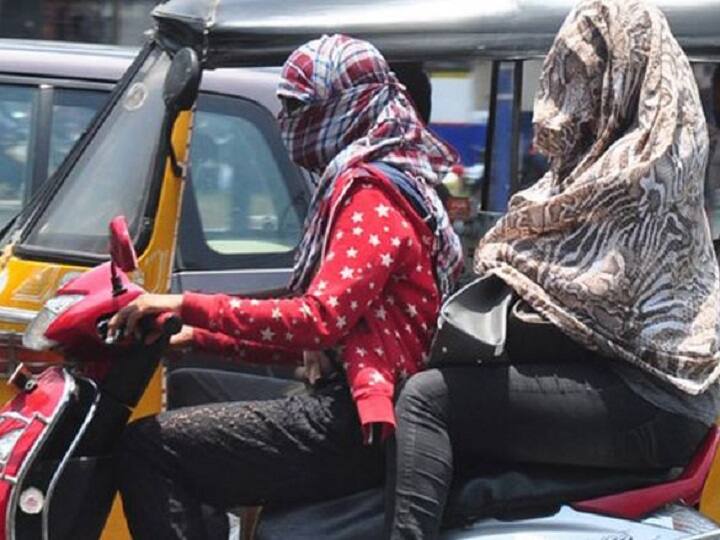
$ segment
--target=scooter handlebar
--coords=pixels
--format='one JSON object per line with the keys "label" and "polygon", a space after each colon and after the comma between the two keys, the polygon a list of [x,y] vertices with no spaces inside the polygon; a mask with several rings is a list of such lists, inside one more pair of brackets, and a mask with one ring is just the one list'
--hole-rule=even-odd
{"label": "scooter handlebar", "polygon": [[[153,334],[160,333],[163,337],[168,338],[180,332],[183,326],[181,318],[176,314],[169,312],[162,313],[143,317],[138,324],[138,331],[137,335],[142,341],[147,336]],[[97,330],[101,338],[106,344],[111,345],[122,343],[125,339],[125,332],[122,328],[118,333],[112,333],[108,331],[108,319],[104,319],[98,323]]]}
{"label": "scooter handlebar", "polygon": [[180,332],[183,326],[181,318],[176,314],[169,312],[166,312],[156,315],[145,317],[140,321],[140,329],[142,333],[146,335],[151,333],[158,332],[162,333],[165,337],[169,337]]}

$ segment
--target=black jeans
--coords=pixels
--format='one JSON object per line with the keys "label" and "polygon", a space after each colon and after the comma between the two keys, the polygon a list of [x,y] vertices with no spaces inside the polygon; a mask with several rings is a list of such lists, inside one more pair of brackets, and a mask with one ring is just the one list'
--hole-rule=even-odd
{"label": "black jeans", "polygon": [[622,380],[599,361],[588,361],[546,364],[494,365],[432,369],[412,376],[400,393],[396,406],[398,424],[396,439],[389,452],[386,494],[388,536],[393,539],[432,539],[437,537],[453,472],[480,461],[560,464],[632,469],[664,468],[686,464],[709,428],[701,423],[662,411],[633,393]]}
{"label": "black jeans", "polygon": [[219,403],[178,409],[136,421],[127,427],[117,458],[121,494],[131,533],[136,540],[179,539],[208,539],[199,508],[204,502],[220,509],[269,503],[293,503],[332,498],[381,485],[384,472],[384,452],[381,446],[363,446],[356,408],[346,384],[339,382],[331,382],[307,394],[265,401]]}

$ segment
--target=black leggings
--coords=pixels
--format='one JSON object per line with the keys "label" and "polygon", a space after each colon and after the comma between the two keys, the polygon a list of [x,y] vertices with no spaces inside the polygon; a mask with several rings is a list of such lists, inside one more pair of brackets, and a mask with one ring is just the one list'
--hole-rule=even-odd
{"label": "black leggings", "polygon": [[437,537],[453,471],[481,461],[561,464],[617,468],[664,468],[686,464],[709,428],[701,423],[662,411],[639,397],[617,376],[599,362],[589,360],[581,362],[461,367],[428,370],[410,378],[398,397],[396,408],[398,426],[395,444],[389,453],[386,499],[388,506],[388,536],[393,539],[432,539]]}
{"label": "black leggings", "polygon": [[309,393],[276,400],[220,403],[178,409],[136,421],[127,427],[118,455],[119,481],[125,511],[133,538],[137,540],[180,539],[199,540],[210,537],[202,520],[201,504],[206,503],[221,509],[276,503],[293,503],[333,498],[381,485],[384,473],[384,450],[380,445],[364,447],[355,406],[346,384],[333,381]]}

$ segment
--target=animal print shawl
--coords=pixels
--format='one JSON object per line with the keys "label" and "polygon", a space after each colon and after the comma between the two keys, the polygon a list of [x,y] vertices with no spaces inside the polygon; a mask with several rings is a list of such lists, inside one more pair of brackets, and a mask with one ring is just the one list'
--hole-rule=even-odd
{"label": "animal print shawl", "polygon": [[527,302],[570,337],[590,348],[633,363],[693,395],[704,391],[720,374],[718,339],[720,305],[718,268],[703,207],[703,182],[708,150],[708,135],[696,84],[688,61],[659,10],[639,0],[587,0],[580,3],[565,20],[544,63],[535,108],[535,145],[550,158],[551,170],[532,187],[513,196],[508,212],[480,242],[475,257],[475,271],[481,274],[489,272],[501,277]]}

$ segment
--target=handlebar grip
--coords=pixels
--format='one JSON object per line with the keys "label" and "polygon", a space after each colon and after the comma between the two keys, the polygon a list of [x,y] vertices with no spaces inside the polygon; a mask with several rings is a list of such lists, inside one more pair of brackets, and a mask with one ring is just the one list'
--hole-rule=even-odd
{"label": "handlebar grip", "polygon": [[166,336],[171,336],[180,332],[183,325],[181,318],[177,315],[172,313],[167,312],[159,315],[156,319],[156,324]]}
{"label": "handlebar grip", "polygon": [[140,328],[144,334],[148,334],[152,332],[160,331],[164,336],[169,337],[180,332],[183,326],[181,318],[176,314],[168,312],[165,312],[160,314],[143,318],[140,322]]}

